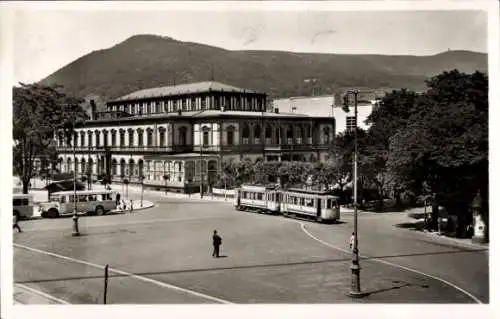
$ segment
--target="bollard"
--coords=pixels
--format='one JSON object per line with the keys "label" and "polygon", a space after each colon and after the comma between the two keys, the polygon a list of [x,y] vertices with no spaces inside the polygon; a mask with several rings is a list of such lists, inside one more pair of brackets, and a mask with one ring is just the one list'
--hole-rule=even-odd
{"label": "bollard", "polygon": [[104,290],[104,304],[107,304],[107,294],[108,278],[108,270],[109,266],[110,265],[106,264],[105,269],[105,273]]}

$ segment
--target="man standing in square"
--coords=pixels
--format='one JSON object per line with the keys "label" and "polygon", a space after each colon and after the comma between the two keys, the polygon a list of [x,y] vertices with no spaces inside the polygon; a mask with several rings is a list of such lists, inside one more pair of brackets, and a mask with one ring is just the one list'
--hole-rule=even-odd
{"label": "man standing in square", "polygon": [[219,258],[219,252],[220,246],[222,243],[222,238],[217,234],[217,230],[214,230],[212,238],[213,238],[213,248],[214,246],[212,257]]}

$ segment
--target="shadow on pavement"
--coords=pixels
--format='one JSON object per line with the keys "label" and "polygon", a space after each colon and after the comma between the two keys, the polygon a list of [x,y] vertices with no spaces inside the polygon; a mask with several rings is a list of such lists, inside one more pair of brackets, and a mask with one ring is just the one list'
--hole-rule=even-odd
{"label": "shadow on pavement", "polygon": [[[253,269],[262,268],[282,267],[302,265],[308,265],[338,262],[351,262],[351,257],[349,256],[345,258],[330,259],[289,263],[279,263],[269,264],[220,267],[197,269],[174,270],[170,271],[133,273],[134,275],[145,276],[164,275],[188,273],[207,272],[226,270]],[[459,250],[438,252],[424,253],[404,254],[396,255],[376,256],[361,258],[361,260],[368,260],[392,258],[400,257],[423,256],[438,255],[455,254],[473,252],[480,252],[488,249],[480,250],[476,249],[468,250]],[[102,276],[83,276],[59,278],[47,279],[36,279],[25,281],[15,282],[21,284],[51,282],[93,279],[104,278],[104,272]],[[127,277],[129,276],[115,273],[108,276],[111,277]],[[227,255],[223,255],[218,258],[228,257]],[[382,292],[380,291],[375,291],[370,293]],[[392,289],[399,289],[393,287]]]}

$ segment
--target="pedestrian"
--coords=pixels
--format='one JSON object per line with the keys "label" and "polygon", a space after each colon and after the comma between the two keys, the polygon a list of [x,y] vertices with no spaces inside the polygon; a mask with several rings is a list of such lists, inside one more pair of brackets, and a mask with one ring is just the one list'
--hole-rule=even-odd
{"label": "pedestrian", "polygon": [[13,214],[13,229],[16,228],[20,234],[21,231],[22,233],[22,231],[18,223],[19,217],[17,213],[15,211]]}
{"label": "pedestrian", "polygon": [[120,193],[117,193],[116,196],[116,206],[119,206],[121,202],[120,200],[121,196]]}
{"label": "pedestrian", "polygon": [[133,202],[134,201],[130,200],[130,213],[133,213]]}
{"label": "pedestrian", "polygon": [[353,232],[350,238],[349,243],[350,250],[353,250],[354,248],[354,243],[355,239],[354,232]]}
{"label": "pedestrian", "polygon": [[214,246],[212,257],[219,258],[220,245],[222,244],[222,238],[217,234],[217,230],[214,230],[212,238],[213,240],[213,248]]}

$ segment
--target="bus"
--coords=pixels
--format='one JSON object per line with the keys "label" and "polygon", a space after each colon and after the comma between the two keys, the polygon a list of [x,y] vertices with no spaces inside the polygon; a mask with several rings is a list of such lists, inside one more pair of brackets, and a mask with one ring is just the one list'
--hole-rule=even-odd
{"label": "bus", "polygon": [[[103,215],[107,212],[116,209],[116,192],[109,190],[82,190],[80,191],[76,191],[76,211],[79,213],[85,213],[89,215]],[[49,202],[40,205],[41,215],[42,217],[55,218],[66,215],[72,215],[74,206],[74,191],[52,192],[49,197]]]}
{"label": "bus", "polygon": [[34,207],[33,198],[34,198],[32,194],[13,194],[13,214],[17,216],[18,220],[20,219],[29,218],[33,216]]}

